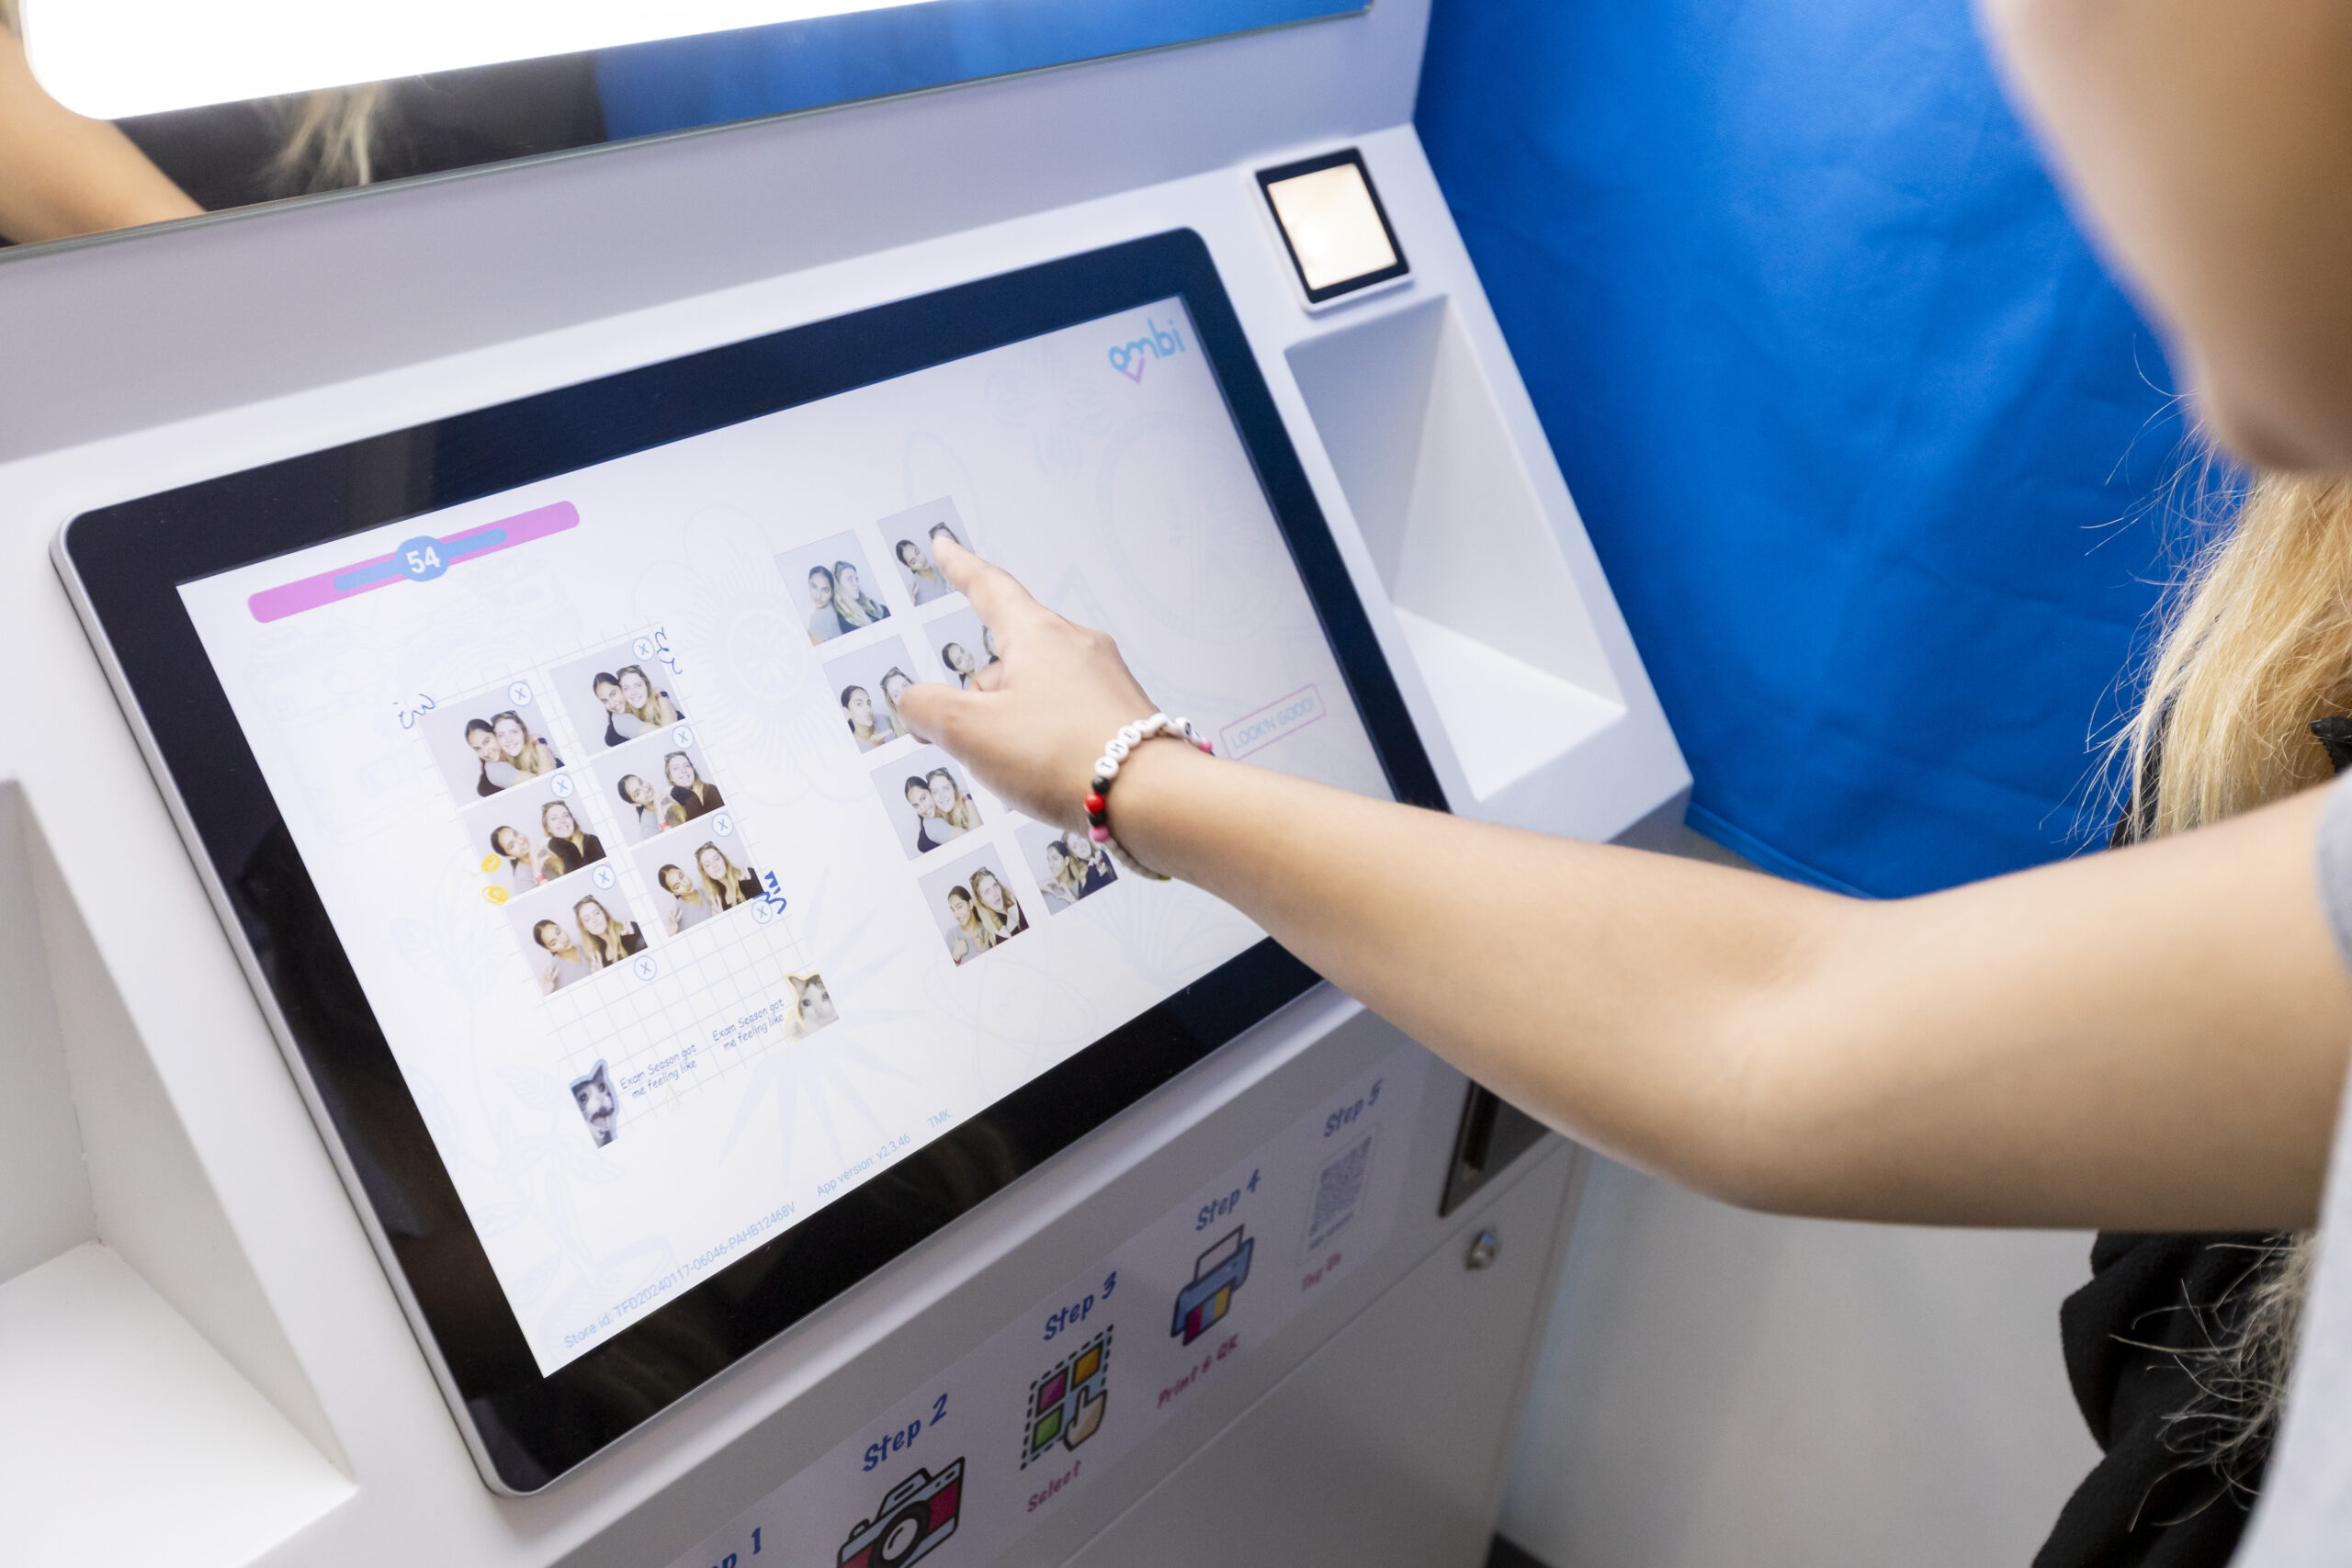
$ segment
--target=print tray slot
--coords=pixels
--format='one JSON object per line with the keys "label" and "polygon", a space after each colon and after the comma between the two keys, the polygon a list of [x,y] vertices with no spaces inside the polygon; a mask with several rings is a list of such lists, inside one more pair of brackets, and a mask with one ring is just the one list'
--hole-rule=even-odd
{"label": "print tray slot", "polygon": [[[1624,716],[1627,707],[1557,534],[1458,311],[1442,295],[1308,337],[1287,349],[1288,360],[1469,791],[1485,814],[1518,820],[1505,795],[1518,785],[1538,793],[1550,768]],[[1562,526],[1574,533],[1573,509]]]}
{"label": "print tray slot", "polygon": [[0,779],[0,994],[11,1002],[0,1050],[9,1092],[0,1102],[0,1452],[11,1456],[6,1536],[12,1562],[109,1561],[246,1562],[311,1524],[354,1495],[340,1446],[219,1201],[143,1038],[130,1016],[19,784]]}

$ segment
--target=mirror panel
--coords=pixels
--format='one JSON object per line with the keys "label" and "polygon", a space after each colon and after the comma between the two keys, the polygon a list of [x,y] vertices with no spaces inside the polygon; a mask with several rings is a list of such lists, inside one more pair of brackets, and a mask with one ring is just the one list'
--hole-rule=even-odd
{"label": "mirror panel", "polygon": [[40,86],[39,33],[28,62],[15,0],[0,0],[0,260],[39,243],[611,142],[907,93],[1363,12],[1367,5],[1339,0],[936,0],[129,118],[112,122],[76,116]]}

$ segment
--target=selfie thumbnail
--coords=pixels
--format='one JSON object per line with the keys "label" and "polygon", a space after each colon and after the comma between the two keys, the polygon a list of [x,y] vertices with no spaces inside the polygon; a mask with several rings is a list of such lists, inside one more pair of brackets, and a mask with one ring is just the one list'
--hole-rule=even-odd
{"label": "selfie thumbnail", "polygon": [[676,743],[679,734],[692,735],[689,727],[673,727],[599,760],[595,770],[602,803],[614,812],[626,842],[639,843],[721,810],[727,802],[697,742]]}
{"label": "selfie thumbnail", "polygon": [[479,868],[492,902],[502,903],[605,859],[606,850],[577,793],[582,782],[577,774],[568,773],[531,780],[461,814],[466,837],[479,857]]}
{"label": "selfie thumbnail", "polygon": [[464,807],[554,775],[566,764],[548,735],[548,715],[530,682],[519,680],[435,708],[421,716],[416,726],[458,804]]}
{"label": "selfie thumbnail", "polygon": [[923,623],[921,635],[932,660],[923,678],[942,680],[964,689],[971,689],[974,679],[984,667],[1000,661],[991,635],[968,605],[959,605]]}
{"label": "selfie thumbnail", "polygon": [[1117,873],[1109,854],[1082,829],[1060,831],[1025,820],[1016,826],[1014,835],[1050,914],[1061,913],[1117,880]]}
{"label": "selfie thumbnail", "polygon": [[638,867],[653,894],[656,919],[665,935],[679,935],[725,914],[757,905],[763,896],[763,870],[752,863],[750,852],[729,813],[720,813],[685,831],[670,833],[659,842],[640,845],[633,852]]}
{"label": "selfie thumbnail", "polygon": [[824,663],[825,686],[837,702],[849,732],[861,752],[874,750],[911,734],[899,710],[899,699],[915,680],[927,677],[902,640],[894,637],[876,641]]}
{"label": "selfie thumbnail", "polygon": [[557,695],[575,732],[591,751],[617,748],[641,737],[673,727],[688,716],[674,694],[676,677],[661,659],[666,646],[657,634],[648,634],[557,667],[551,675]]}
{"label": "selfie thumbnail", "polygon": [[998,852],[992,848],[969,856],[949,868],[920,878],[919,886],[955,963],[960,966],[1028,931],[1031,923],[1002,869]]}
{"label": "selfie thumbnail", "polygon": [[983,824],[982,807],[965,784],[963,768],[940,749],[925,745],[915,748],[892,761],[875,768],[871,780],[899,841],[910,859],[916,859],[965,837]]}
{"label": "selfie thumbnail", "polygon": [[544,889],[508,907],[509,919],[541,991],[548,994],[579,984],[646,951],[649,940],[618,886],[573,886]]}
{"label": "selfie thumbnail", "polygon": [[918,607],[950,597],[956,592],[938,570],[932,552],[943,536],[978,552],[982,547],[961,518],[953,499],[942,497],[881,519],[876,526],[910,597]]}
{"label": "selfie thumbnail", "polygon": [[888,619],[892,613],[881,597],[881,588],[867,568],[864,547],[854,533],[844,532],[778,555],[775,561],[793,611],[805,626],[811,643],[820,645]]}

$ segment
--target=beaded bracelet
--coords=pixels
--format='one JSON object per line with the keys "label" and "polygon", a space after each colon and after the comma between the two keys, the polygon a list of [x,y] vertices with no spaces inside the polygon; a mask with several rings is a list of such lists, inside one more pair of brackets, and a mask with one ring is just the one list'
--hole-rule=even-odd
{"label": "beaded bracelet", "polygon": [[1144,741],[1161,736],[1184,739],[1206,754],[1215,755],[1212,745],[1188,719],[1175,718],[1157,711],[1147,718],[1123,726],[1098,758],[1084,805],[1091,840],[1106,849],[1119,864],[1139,875],[1155,880],[1170,880],[1164,874],[1154,872],[1136,862],[1113,838],[1107,823],[1107,795],[1126,757]]}

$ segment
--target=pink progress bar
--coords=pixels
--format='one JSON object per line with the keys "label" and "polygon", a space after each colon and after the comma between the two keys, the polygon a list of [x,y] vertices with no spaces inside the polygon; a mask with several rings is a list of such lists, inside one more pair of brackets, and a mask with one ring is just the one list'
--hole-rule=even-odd
{"label": "pink progress bar", "polygon": [[580,522],[575,505],[560,502],[439,538],[423,536],[404,541],[393,553],[255,592],[249,597],[249,609],[258,622],[267,623],[405,581],[424,581],[439,577],[451,566],[574,528]]}

